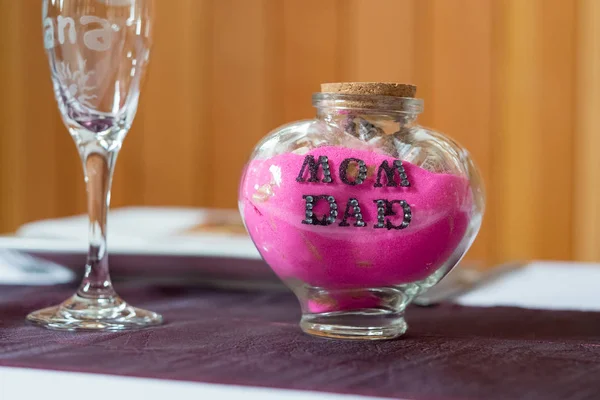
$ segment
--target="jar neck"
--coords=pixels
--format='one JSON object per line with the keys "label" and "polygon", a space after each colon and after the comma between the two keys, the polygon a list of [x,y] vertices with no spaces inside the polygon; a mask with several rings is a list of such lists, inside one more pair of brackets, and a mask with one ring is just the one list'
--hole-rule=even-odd
{"label": "jar neck", "polygon": [[413,125],[423,108],[423,101],[420,99],[370,95],[339,94],[327,93],[316,93],[313,97],[313,105],[317,110],[317,118],[333,125],[339,126],[345,130],[355,132],[358,128],[361,132],[371,130],[374,135],[376,131],[382,134],[390,134],[402,129]]}

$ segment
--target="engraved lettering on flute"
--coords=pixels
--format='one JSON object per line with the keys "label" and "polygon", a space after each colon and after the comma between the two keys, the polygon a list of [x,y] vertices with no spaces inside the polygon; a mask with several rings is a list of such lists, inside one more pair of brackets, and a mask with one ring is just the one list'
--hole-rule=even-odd
{"label": "engraved lettering on flute", "polygon": [[[381,198],[373,201],[376,207],[377,215],[377,221],[372,227],[376,229],[399,230],[406,229],[412,220],[412,210],[407,201],[399,199],[390,200]],[[310,194],[302,196],[305,202],[305,217],[302,221],[303,224],[323,226],[329,226],[335,223],[338,217],[338,204],[334,196],[327,194]],[[334,184],[335,180],[332,176],[328,156],[319,156],[317,161],[313,155],[306,155],[296,179],[298,183]],[[409,188],[410,184],[407,174],[400,160],[394,160],[391,166],[385,159],[378,167],[374,188],[391,187]],[[367,179],[367,173],[368,167],[364,161],[356,158],[346,158],[341,162],[338,173],[340,181],[345,185],[354,186],[363,185]],[[357,227],[366,227],[360,203],[356,197],[352,197],[347,200],[342,217],[342,222],[337,226],[344,227],[352,226]],[[321,217],[316,215],[315,207],[319,201],[326,201],[329,205],[329,213]],[[397,217],[401,219],[399,224],[394,224],[391,219],[385,217]],[[319,179],[319,169],[322,169],[322,179]],[[395,210],[394,205],[398,205]],[[348,222],[353,219],[353,223]]]}
{"label": "engraved lettering on flute", "polygon": [[[108,20],[92,16],[84,16],[79,17],[79,25],[88,26],[93,28],[86,31],[83,35],[83,40],[84,44],[88,49],[100,52],[109,50],[111,46],[113,30],[118,30],[119,26],[111,24]],[[44,18],[43,24],[44,28],[44,44],[46,49],[53,49],[58,44],[63,45],[66,43],[75,44],[77,41],[77,28],[75,19],[58,15],[56,19],[48,17]]]}

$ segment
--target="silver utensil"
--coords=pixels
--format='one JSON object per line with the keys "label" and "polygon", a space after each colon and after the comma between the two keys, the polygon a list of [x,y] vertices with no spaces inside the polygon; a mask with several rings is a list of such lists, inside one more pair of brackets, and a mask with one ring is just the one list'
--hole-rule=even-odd
{"label": "silver utensil", "polygon": [[451,300],[474,289],[488,284],[510,273],[525,265],[521,263],[509,263],[507,264],[502,264],[487,270],[479,270],[467,267],[458,267],[453,271],[438,284],[421,295],[414,299],[413,303],[419,306],[431,306],[442,302]]}

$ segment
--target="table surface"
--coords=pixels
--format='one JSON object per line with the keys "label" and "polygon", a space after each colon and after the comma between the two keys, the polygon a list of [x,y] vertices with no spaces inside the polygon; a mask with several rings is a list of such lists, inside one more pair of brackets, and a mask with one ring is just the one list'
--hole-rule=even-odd
{"label": "table surface", "polygon": [[506,307],[478,308],[445,304],[427,308],[411,307],[407,312],[408,334],[399,340],[380,342],[338,341],[309,337],[298,328],[299,306],[290,293],[265,293],[194,288],[163,287],[145,284],[120,284],[117,288],[125,298],[134,304],[162,313],[167,324],[156,328],[129,333],[75,333],[47,331],[27,324],[23,317],[30,311],[56,303],[73,293],[73,287],[0,287],[0,366],[7,366],[122,375],[186,381],[346,393],[395,398],[428,399],[600,399],[600,313],[590,312],[530,310]]}

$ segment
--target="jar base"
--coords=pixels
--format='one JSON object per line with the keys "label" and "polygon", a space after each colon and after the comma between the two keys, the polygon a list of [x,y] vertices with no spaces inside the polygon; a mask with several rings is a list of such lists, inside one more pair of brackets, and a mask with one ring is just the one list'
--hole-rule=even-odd
{"label": "jar base", "polygon": [[300,324],[301,329],[306,333],[315,336],[336,339],[363,340],[386,340],[398,338],[406,332],[408,327],[403,314],[395,313],[379,309],[366,309],[362,310],[345,311],[315,314],[305,314],[302,318]]}

